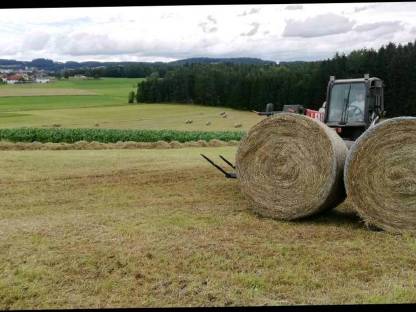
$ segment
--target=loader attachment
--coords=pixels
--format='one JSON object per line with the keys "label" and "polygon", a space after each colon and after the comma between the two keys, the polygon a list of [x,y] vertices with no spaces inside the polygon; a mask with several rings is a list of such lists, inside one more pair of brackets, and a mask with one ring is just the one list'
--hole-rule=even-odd
{"label": "loader attachment", "polygon": [[[199,154],[205,159],[212,165],[224,174],[226,178],[230,178],[233,179],[237,178],[236,175],[236,173],[232,172],[226,172],[223,168],[216,164],[210,159],[206,156],[202,154]],[[225,162],[231,167],[235,170],[235,166],[230,162],[222,156],[220,154],[220,158]]]}

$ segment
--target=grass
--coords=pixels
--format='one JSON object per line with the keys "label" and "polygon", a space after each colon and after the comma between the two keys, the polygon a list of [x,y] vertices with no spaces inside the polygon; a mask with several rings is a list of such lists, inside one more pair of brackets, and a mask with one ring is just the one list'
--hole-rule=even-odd
{"label": "grass", "polygon": [[[30,94],[32,92],[55,94],[64,90],[71,90],[76,93],[85,92],[95,93],[97,95],[52,95],[0,97],[0,128],[30,127],[50,127],[54,124],[59,124],[68,128],[89,128],[93,127],[102,128],[162,129],[211,131],[246,130],[263,118],[251,112],[234,110],[218,107],[209,107],[197,105],[163,104],[127,104],[128,92],[135,89],[134,87],[140,79],[118,78],[105,78],[97,80],[77,80],[59,81],[48,84],[4,85],[0,86],[0,93]],[[228,118],[222,118],[219,114],[224,111],[228,113]],[[184,124],[187,119],[193,120],[193,124]],[[242,128],[235,128],[235,124],[242,124]],[[206,125],[209,120],[212,125]]]}
{"label": "grass", "polygon": [[344,206],[326,214],[300,222],[282,222],[260,217],[250,212],[235,180],[227,180],[199,156],[201,152],[209,156],[222,155],[233,160],[236,147],[153,150],[58,151],[1,151],[0,181],[1,185],[0,234],[0,309],[13,309],[116,307],[254,305],[392,303],[415,302],[416,239],[412,237],[370,231]]}
{"label": "grass", "polygon": [[0,88],[0,97],[8,97],[31,96],[51,96],[72,95],[96,95],[96,93],[86,90],[79,89],[61,88],[48,88],[50,89],[42,88],[35,88],[22,88],[18,89],[4,88]]}

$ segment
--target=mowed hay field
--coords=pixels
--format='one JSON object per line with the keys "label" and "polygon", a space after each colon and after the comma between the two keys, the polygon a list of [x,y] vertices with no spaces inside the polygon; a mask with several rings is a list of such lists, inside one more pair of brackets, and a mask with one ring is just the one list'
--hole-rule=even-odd
{"label": "mowed hay field", "polygon": [[0,171],[0,309],[111,307],[262,305],[376,303],[416,302],[416,238],[368,230],[345,206],[317,217],[299,222],[284,222],[260,217],[250,212],[235,180],[227,180],[199,156],[200,152],[213,157],[220,154],[230,159],[234,158],[236,147],[205,148],[156,150],[2,151]]}
{"label": "mowed hay field", "polygon": [[[226,108],[195,105],[167,104],[127,104],[128,91],[136,91],[136,87],[140,79],[126,78],[103,78],[96,80],[79,80],[73,79],[57,81],[47,84],[0,85],[0,127],[4,128],[17,127],[51,127],[55,125],[70,128],[119,128],[152,129],[199,130],[208,131],[247,130],[263,118],[251,112],[234,110]],[[221,112],[227,112],[227,118],[220,117]],[[192,120],[192,124],[185,124],[186,120]],[[235,128],[235,124],[241,124],[241,128]]]}

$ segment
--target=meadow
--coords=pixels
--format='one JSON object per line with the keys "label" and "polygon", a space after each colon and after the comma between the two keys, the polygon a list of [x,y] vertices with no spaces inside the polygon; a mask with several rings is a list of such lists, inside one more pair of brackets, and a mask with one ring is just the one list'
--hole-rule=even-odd
{"label": "meadow", "polygon": [[[55,125],[67,128],[86,128],[159,129],[213,131],[223,131],[236,130],[235,124],[241,124],[241,128],[237,129],[247,130],[263,118],[251,112],[234,110],[226,108],[194,105],[156,103],[152,104],[127,104],[128,91],[135,90],[137,83],[141,79],[125,78],[103,78],[95,80],[79,80],[73,79],[57,81],[47,84],[0,85],[0,128],[37,127],[51,127]],[[227,112],[227,118],[223,118],[220,113]],[[185,124],[186,120],[192,120],[192,124]]]}
{"label": "meadow", "polygon": [[283,222],[257,216],[249,210],[235,180],[227,180],[199,156],[201,152],[213,157],[219,153],[232,160],[236,147],[143,150],[3,151],[0,172],[2,206],[0,213],[0,309],[13,309],[114,307],[209,306],[388,303],[416,302],[415,266],[416,243],[415,238],[368,230],[346,205],[322,215],[298,222]]}
{"label": "meadow", "polygon": [[[311,304],[407,303],[416,301],[416,241],[414,237],[369,230],[355,214],[347,202],[327,213],[297,222],[285,222],[260,217],[251,211],[235,180],[227,179],[201,157],[200,152],[218,161],[217,154],[233,161],[237,146],[174,148],[165,142],[156,149],[123,149],[123,144],[112,143],[111,149],[84,149],[76,143],[68,147],[74,150],[48,150],[48,144],[12,143],[0,155],[0,309],[100,308],[131,307],[237,306]],[[91,133],[106,133],[107,128],[120,129],[226,131],[246,131],[262,118],[253,113],[215,107],[173,104],[127,104],[127,93],[133,89],[138,79],[107,79],[80,81],[70,79],[44,85],[0,86],[0,128],[39,127],[47,136],[56,129],[71,134],[71,128],[93,128]],[[28,148],[23,144],[40,145],[47,150],[12,150]],[[57,95],[61,90],[71,90],[71,95]],[[236,122],[243,123],[240,129],[233,128]],[[186,119],[193,119],[193,124],[185,124]],[[220,117],[224,110],[228,118]],[[78,95],[84,91],[91,95]]]}

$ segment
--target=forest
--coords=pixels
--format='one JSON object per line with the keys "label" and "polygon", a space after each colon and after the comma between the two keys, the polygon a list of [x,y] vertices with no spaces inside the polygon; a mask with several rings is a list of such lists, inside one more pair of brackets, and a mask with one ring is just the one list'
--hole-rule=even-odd
{"label": "forest", "polygon": [[391,43],[383,46],[378,49],[363,49],[354,51],[348,54],[342,54],[336,53],[333,58],[321,61],[309,62],[299,62],[279,64],[238,64],[228,63],[212,64],[190,63],[179,66],[164,68],[163,72],[153,72],[143,81],[138,84],[136,96],[138,102],[157,103],[162,102],[191,103],[214,106],[222,106],[246,110],[263,110],[266,104],[270,102],[275,105],[275,110],[281,110],[284,104],[300,104],[307,108],[318,109],[325,100],[327,84],[330,76],[334,75],[337,79],[348,78],[360,78],[366,73],[384,80],[385,109],[388,117],[416,115],[416,41],[404,45]]}

